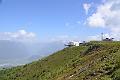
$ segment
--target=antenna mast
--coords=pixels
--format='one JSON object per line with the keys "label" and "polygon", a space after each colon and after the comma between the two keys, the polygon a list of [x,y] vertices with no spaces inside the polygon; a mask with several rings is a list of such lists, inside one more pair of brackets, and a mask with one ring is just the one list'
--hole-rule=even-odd
{"label": "antenna mast", "polygon": [[101,39],[103,42],[103,33],[101,33]]}

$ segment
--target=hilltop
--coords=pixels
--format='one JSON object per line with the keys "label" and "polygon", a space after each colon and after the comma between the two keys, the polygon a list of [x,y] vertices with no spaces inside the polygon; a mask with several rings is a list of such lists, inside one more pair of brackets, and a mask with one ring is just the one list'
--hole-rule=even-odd
{"label": "hilltop", "polygon": [[42,59],[23,66],[20,66],[9,69],[4,70],[0,71],[0,80],[120,80],[120,42],[109,42],[105,41],[101,42],[93,41],[85,45],[83,45],[76,47],[69,47],[55,53],[54,53],[51,55]]}

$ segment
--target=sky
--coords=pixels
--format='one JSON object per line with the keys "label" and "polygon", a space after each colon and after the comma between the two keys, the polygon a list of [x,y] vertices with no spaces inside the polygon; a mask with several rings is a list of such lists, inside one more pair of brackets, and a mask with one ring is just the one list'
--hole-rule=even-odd
{"label": "sky", "polygon": [[[98,6],[103,3],[102,2],[101,0],[2,0],[0,6],[0,31],[1,33],[6,32],[16,32],[14,33],[20,32],[21,29],[24,32],[29,32],[33,33],[42,41],[47,41],[48,39],[50,40],[61,39],[61,41],[64,37],[65,39],[82,40],[86,39],[88,36],[96,34],[100,34],[100,33],[105,31],[101,28],[95,29],[97,28],[91,28],[87,26],[89,25],[85,25],[86,19],[94,13],[97,6]],[[86,4],[87,10],[85,9],[85,5],[83,4]]]}
{"label": "sky", "polygon": [[[104,33],[104,38],[108,37],[109,38],[113,37],[116,40],[120,40],[120,11],[120,0],[0,0],[0,41],[4,46],[3,41],[6,45],[6,41],[9,45],[14,43],[15,44],[12,49],[17,48],[16,50],[21,50],[21,45],[22,46],[26,47],[28,52],[32,52],[31,55],[36,55],[36,51],[38,53],[45,53],[46,56],[48,53],[56,51],[63,48],[64,43],[67,41],[81,41],[100,40],[101,38],[101,33]],[[14,54],[9,54],[9,52],[5,52],[7,51],[6,49],[10,49],[7,44],[6,46],[8,47],[0,47],[1,48],[0,53],[0,57],[2,57],[4,53],[1,52],[4,52],[8,55],[13,55],[14,57],[13,59],[17,57],[19,57],[20,53],[18,55],[14,56],[17,51],[13,52]],[[23,52],[21,51],[21,55],[24,55],[24,51],[22,48]],[[16,44],[20,46],[16,47]],[[5,50],[6,50],[6,51],[2,51]]]}

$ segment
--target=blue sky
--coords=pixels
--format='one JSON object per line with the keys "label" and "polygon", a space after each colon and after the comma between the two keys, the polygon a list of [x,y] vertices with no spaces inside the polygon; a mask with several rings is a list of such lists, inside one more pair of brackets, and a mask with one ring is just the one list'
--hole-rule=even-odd
{"label": "blue sky", "polygon": [[[98,28],[94,28],[88,27],[88,26],[83,24],[87,18],[89,16],[93,13],[95,12],[96,8],[97,5],[101,4],[102,1],[100,0],[3,0],[2,3],[1,5],[0,3],[0,32],[14,32],[21,29],[31,32],[33,32],[42,40],[46,40],[50,38],[54,38],[58,36],[64,36],[62,35],[73,36],[78,36],[83,39],[91,35],[98,34],[105,31],[103,30],[105,29]],[[86,14],[82,4],[87,3],[91,4],[94,3],[94,5],[90,8],[89,13],[87,16]]]}

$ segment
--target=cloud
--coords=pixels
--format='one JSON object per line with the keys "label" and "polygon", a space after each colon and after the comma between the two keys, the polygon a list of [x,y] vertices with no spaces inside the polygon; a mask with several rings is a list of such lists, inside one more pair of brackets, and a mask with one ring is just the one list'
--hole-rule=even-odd
{"label": "cloud", "polygon": [[90,8],[91,8],[91,4],[85,3],[83,5],[84,11],[85,9],[86,15],[87,15]]}
{"label": "cloud", "polygon": [[87,19],[88,20],[88,24],[93,27],[104,27],[105,26],[105,22],[103,18],[101,18],[101,14],[94,14]]}
{"label": "cloud", "polygon": [[87,24],[92,27],[98,27],[105,28],[111,31],[111,32],[118,33],[120,32],[120,21],[119,23],[120,19],[120,0],[107,0],[105,1],[104,2],[104,3],[97,7],[97,8],[96,12],[91,15],[91,16],[87,18]]}
{"label": "cloud", "polygon": [[22,41],[32,41],[36,39],[36,34],[32,32],[28,32],[24,30],[19,30],[16,32],[0,32],[0,40],[9,40]]}
{"label": "cloud", "polygon": [[[106,29],[110,31],[110,37],[114,37],[116,41],[117,40],[120,40],[119,38],[120,36],[120,0],[103,0],[103,3],[97,7],[96,13],[95,11],[92,15],[88,17],[86,21],[85,20],[86,24],[90,27],[92,27],[99,28],[97,27],[101,28]],[[98,38],[98,35],[94,36],[91,36],[91,40],[93,38],[95,38],[93,39]],[[105,34],[108,35],[108,33]]]}
{"label": "cloud", "polygon": [[29,56],[33,54],[35,54],[35,50],[37,53],[37,50],[29,48],[30,46],[27,45],[30,44],[28,45],[33,44],[35,43],[37,38],[36,34],[32,32],[28,32],[25,30],[19,30],[15,32],[0,32],[0,64],[11,63],[9,64],[14,64],[18,63],[16,64],[26,63],[26,60],[23,59],[25,59]]}

